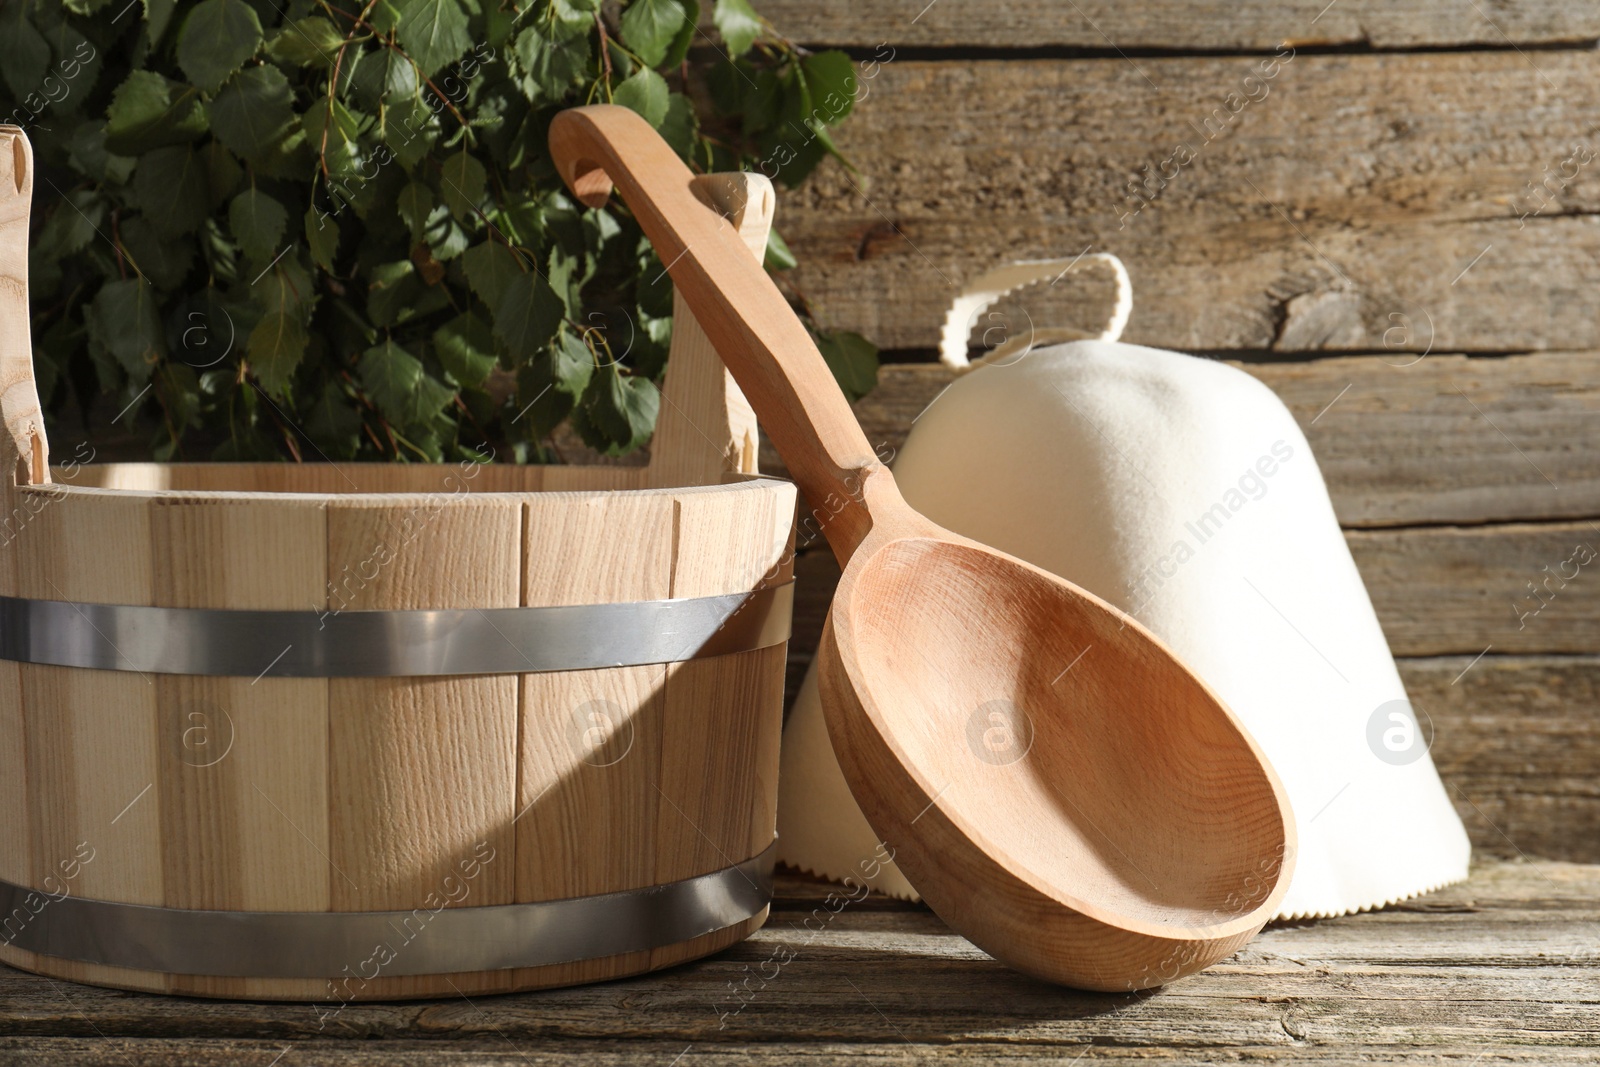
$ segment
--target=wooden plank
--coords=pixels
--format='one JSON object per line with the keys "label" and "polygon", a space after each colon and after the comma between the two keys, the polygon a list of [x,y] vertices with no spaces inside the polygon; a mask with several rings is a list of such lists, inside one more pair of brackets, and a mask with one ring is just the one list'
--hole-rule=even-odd
{"label": "wooden plank", "polygon": [[[327,1067],[431,1067],[436,1064],[481,1067],[543,1067],[580,1061],[600,1067],[672,1067],[692,1064],[683,1042],[643,1038],[624,1041],[560,1041],[543,1047],[523,1042],[517,1050],[493,1036],[460,1041],[386,1041],[369,1048],[357,1042],[277,1042],[257,1040],[86,1038],[0,1039],[0,1064],[124,1066],[142,1062],[178,1062],[195,1067],[232,1067],[241,1062],[268,1064],[278,1053],[297,1054]],[[978,1039],[947,1046],[930,1043],[909,1044],[890,1034],[876,1041],[817,1041],[792,1046],[754,1043],[691,1046],[689,1055],[754,1064],[799,1064],[805,1067],[909,1067],[920,1064],[1059,1064],[1081,1056],[1084,1067],[1112,1064],[1146,1065],[1172,1059],[1143,1046],[1133,1048],[1105,1047],[1088,1038],[1072,1044],[1044,1045]],[[1379,1046],[1383,1063],[1405,1067],[1471,1063],[1560,1067],[1593,1064],[1592,1048],[1513,1047],[1479,1043],[1436,1042],[1425,1047]],[[1311,1046],[1270,1051],[1272,1063],[1343,1066],[1351,1062],[1348,1048]],[[1192,1055],[1216,1054],[1211,1047]]]}
{"label": "wooden plank", "polygon": [[[657,884],[655,851],[666,667],[656,664],[601,670],[523,674],[516,858],[516,899],[530,901],[589,895]],[[672,497],[662,492],[610,498],[557,494],[528,503],[522,599],[527,606],[554,606],[664,599],[670,596],[675,515]]]}
{"label": "wooden plank", "polygon": [[[163,825],[160,782],[161,750],[169,738],[160,721],[154,678],[136,673],[86,670],[22,664],[14,734],[26,762],[27,804],[9,809],[31,837],[32,870],[16,881],[82,897],[155,905],[164,904]],[[44,496],[42,490],[29,490],[28,521],[14,531],[19,596],[42,599],[139,604],[153,603],[151,522],[147,500]],[[113,969],[72,961],[50,961],[55,973],[88,981],[112,981]],[[29,955],[6,946],[3,957],[27,964]],[[160,976],[144,976],[146,988],[166,989]]]}
{"label": "wooden plank", "polygon": [[[1230,362],[1270,386],[1290,408],[1310,442],[1342,524],[1348,527],[1504,521],[1538,518],[1577,518],[1600,514],[1600,395],[1591,369],[1600,359],[1597,352],[1549,352],[1490,359],[1434,354],[1413,364],[1414,355],[1353,356],[1278,363]],[[902,446],[914,421],[955,376],[939,364],[888,364],[881,368],[877,387],[854,406],[864,430],[880,454],[891,455]],[[784,469],[774,450],[764,441],[762,469],[781,474]]]}
{"label": "wooden plank", "polygon": [[1590,521],[1539,524],[1349,531],[1346,536],[1392,648],[1397,655],[1479,654],[1492,646],[1496,653],[1592,653],[1600,650],[1600,600],[1589,587],[1600,584],[1600,530]]}
{"label": "wooden plank", "polygon": [[[158,787],[161,743],[170,738],[158,722],[155,677],[136,673],[82,670],[29,664],[22,667],[34,836],[34,885],[85,844],[94,856],[70,887],[76,895],[144,904],[163,904],[161,858],[163,834]],[[147,499],[89,499],[68,494],[51,500],[36,513],[19,538],[19,595],[39,599],[141,604],[152,603],[151,521]]]}
{"label": "wooden plank", "polygon": [[[153,676],[162,739],[159,752],[164,902],[168,907],[229,910],[320,911],[329,908],[328,687],[325,679]],[[325,505],[314,497],[278,497],[195,500],[157,497],[149,502],[155,603],[166,607],[319,611],[327,602]],[[265,995],[288,984],[280,980],[175,975],[167,980],[172,991],[203,995]],[[263,673],[283,649],[261,648],[258,665]],[[109,981],[139,984],[138,972],[120,971]]]}
{"label": "wooden plank", "polygon": [[[657,863],[665,878],[680,879],[730,866],[760,853],[772,843],[776,830],[778,747],[781,733],[784,645],[749,652],[672,664],[667,672]],[[793,512],[792,494],[746,490],[686,490],[674,494],[677,528],[672,576],[672,597],[696,597],[748,591],[789,581],[792,556],[788,551]]]}
{"label": "wooden plank", "polygon": [[[933,347],[945,309],[962,282],[1003,261],[1111,250],[1126,260],[1136,291],[1129,341],[1189,350],[1347,350],[1515,351],[1600,347],[1600,325],[1581,298],[1600,282],[1600,232],[1583,218],[1600,200],[1589,134],[1600,121],[1593,51],[1294,56],[1286,61],[1248,57],[883,63],[839,137],[840,148],[860,169],[859,177],[830,161],[779,206],[780,227],[801,262],[792,279],[826,325],[860,330],[886,349]],[[1029,291],[1008,321],[1065,326],[1098,324],[1106,315],[1109,285],[1086,274]],[[1148,167],[1150,194],[1129,198],[1141,167]],[[1529,185],[1549,182],[1542,214]],[[1394,314],[1412,319],[1409,338],[1395,331]]]}
{"label": "wooden plank", "polygon": [[1006,4],[930,3],[925,0],[880,0],[869,5],[843,0],[765,0],[759,11],[781,32],[797,42],[870,48],[882,42],[904,46],[961,49],[1067,47],[1100,50],[1172,49],[1179,51],[1273,49],[1286,40],[1305,45],[1399,47],[1481,44],[1488,45],[1588,42],[1600,35],[1600,15],[1587,5],[1569,0],[1522,0],[1513,4],[1474,5],[1466,0],[1435,0],[1399,5],[1377,0],[1349,0],[1331,5],[1324,0],[1267,0],[1263,2],[1228,3],[1223,0],[1148,0],[1134,5],[1107,0],[1058,3],[1051,0],[1011,0]]}
{"label": "wooden plank", "polygon": [[[329,903],[327,759],[327,684],[321,679],[189,677],[164,675],[154,678],[162,730],[160,799],[164,830],[165,904],[181,908],[276,911],[327,910]],[[280,497],[254,500],[203,501],[157,498],[150,502],[155,602],[166,607],[318,611],[327,603],[326,518],[321,502]],[[262,673],[283,650],[263,647],[259,652]]]}
{"label": "wooden plank", "polygon": [[[514,676],[336,679],[329,682],[331,896],[333,910],[412,909],[433,895],[457,906],[510,903],[513,898],[514,849],[509,825],[516,809],[517,684]],[[522,506],[518,497],[461,497],[418,504],[415,497],[344,498],[327,506],[329,610],[513,608],[520,602]],[[484,864],[465,895],[453,893],[444,880],[459,882],[457,864],[472,859],[481,843],[494,850],[497,860]]]}
{"label": "wooden plank", "polygon": [[1478,858],[1540,856],[1589,863],[1600,862],[1600,677],[1600,656],[1503,656],[1491,654],[1474,663],[1471,656],[1404,659],[1397,661],[1412,704],[1423,712],[1433,728],[1432,757],[1471,836]]}
{"label": "wooden plank", "polygon": [[[352,1004],[324,1028],[305,1006],[140,997],[57,984],[0,970],[0,1055],[28,1048],[129,1051],[154,1059],[165,1050],[193,1048],[201,1060],[225,1042],[238,1062],[252,1052],[265,1062],[286,1049],[316,1062],[412,1062],[423,1042],[430,1062],[514,1063],[597,1057],[671,1063],[666,1053],[759,1062],[967,1062],[1083,1062],[1220,1061],[1472,1063],[1556,1063],[1590,1062],[1600,1044],[1600,1012],[1591,993],[1600,977],[1600,948],[1591,934],[1600,918],[1600,867],[1547,863],[1481,864],[1467,883],[1381,912],[1271,927],[1236,957],[1155,993],[1111,997],[1050,987],[1008,971],[948,929],[925,908],[871,898],[856,904],[825,896],[834,889],[783,876],[773,924],[724,955],[636,980],[489,1000]],[[742,1011],[728,1012],[726,1000],[741,986],[749,998]],[[649,1026],[640,1027],[638,1005],[649,1004]]]}

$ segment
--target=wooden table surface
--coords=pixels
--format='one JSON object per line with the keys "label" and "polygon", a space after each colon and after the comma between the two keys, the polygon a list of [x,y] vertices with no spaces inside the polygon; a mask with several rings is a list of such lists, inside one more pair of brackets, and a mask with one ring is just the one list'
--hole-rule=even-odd
{"label": "wooden table surface", "polygon": [[1584,1064],[1600,1063],[1600,865],[1521,861],[1480,864],[1469,882],[1380,912],[1272,926],[1236,957],[1164,989],[1129,995],[1089,994],[1052,987],[1010,972],[947,928],[926,909],[878,897],[853,900],[810,878],[779,874],[777,903],[766,927],[745,943],[712,958],[637,979],[532,994],[419,1002],[350,1005],[324,1019],[309,1005],[214,1002],[103,990],[58,982],[0,967],[0,1064],[52,1064],[471,1064],[475,1065],[769,1063],[1209,1063]]}

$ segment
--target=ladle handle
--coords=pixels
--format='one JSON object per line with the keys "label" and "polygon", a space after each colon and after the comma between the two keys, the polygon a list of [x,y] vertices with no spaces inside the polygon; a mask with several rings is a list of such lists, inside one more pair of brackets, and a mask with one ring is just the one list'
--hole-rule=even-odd
{"label": "ladle handle", "polygon": [[821,523],[823,532],[842,561],[847,560],[871,527],[864,489],[869,476],[886,491],[893,483],[868,442],[821,354],[770,278],[730,224],[693,193],[693,173],[642,116],[620,106],[598,105],[566,110],[554,118],[549,131],[550,148],[560,174],[576,196],[591,208],[604,205],[614,184],[656,250],[676,286],[733,375]]}
{"label": "ladle handle", "polygon": [[33,182],[33,163],[30,143],[20,127],[0,124],[0,417],[4,423],[4,432],[0,434],[0,478],[16,480],[16,484],[42,485],[50,482],[47,438],[33,371],[27,282],[29,219]]}

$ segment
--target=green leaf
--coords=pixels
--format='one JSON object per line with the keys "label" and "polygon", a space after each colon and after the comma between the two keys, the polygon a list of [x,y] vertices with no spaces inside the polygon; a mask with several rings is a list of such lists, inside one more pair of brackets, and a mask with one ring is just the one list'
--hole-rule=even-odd
{"label": "green leaf", "polygon": [[506,284],[502,296],[495,307],[494,330],[515,363],[524,363],[553,338],[560,324],[563,305],[544,277],[529,272],[513,276]]}
{"label": "green leaf", "polygon": [[[641,377],[622,374],[615,363],[607,363],[595,369],[579,404],[591,429],[599,434],[583,434],[586,443],[611,455],[620,455],[634,450],[648,440],[655,426],[660,402],[660,393],[653,383]],[[580,425],[580,434],[586,428]]]}
{"label": "green leaf", "polygon": [[207,93],[213,93],[258,50],[263,40],[262,28],[255,11],[243,0],[202,0],[185,19],[175,48],[179,66],[193,83]]}
{"label": "green leaf", "polygon": [[149,42],[154,45],[160,42],[176,9],[176,0],[144,0],[144,14],[147,25]]}
{"label": "green leaf", "polygon": [[285,395],[292,380],[294,372],[304,357],[308,342],[307,331],[294,316],[275,311],[264,316],[249,335],[246,348],[250,367],[268,394],[280,398]]}
{"label": "green leaf", "polygon": [[595,17],[602,7],[602,0],[550,0],[550,8],[558,32],[568,35],[591,32],[594,27]]}
{"label": "green leaf", "polygon": [[230,284],[238,280],[238,250],[214,217],[208,217],[201,227],[198,237],[201,252],[208,270],[217,282]]}
{"label": "green leaf", "polygon": [[357,455],[360,445],[361,419],[340,387],[335,382],[329,382],[311,407],[304,424],[306,432],[322,450],[331,454],[330,459],[350,459]]}
{"label": "green leaf", "polygon": [[455,217],[463,222],[477,217],[475,209],[483,197],[486,186],[486,173],[484,165],[464,148],[443,162],[441,170],[440,195]]}
{"label": "green leaf", "polygon": [[316,207],[312,206],[306,212],[304,218],[304,230],[314,261],[326,271],[333,272],[333,266],[339,243],[340,233],[336,216],[320,214]]}
{"label": "green leaf", "polygon": [[571,87],[589,67],[592,54],[589,37],[585,34],[569,37],[547,36],[542,26],[529,26],[517,37],[514,52],[531,85],[525,85],[525,92],[532,103],[559,102]]}
{"label": "green leaf", "polygon": [[746,0],[716,0],[713,15],[714,22],[731,56],[736,58],[749,51],[762,32],[762,27],[759,19]]}
{"label": "green leaf", "polygon": [[344,66],[348,66],[356,56],[361,56],[348,78],[350,93],[360,106],[370,111],[376,111],[383,102],[397,102],[417,95],[421,85],[416,68],[411,61],[393,49],[383,49],[375,53],[367,53],[352,49],[346,52]]}
{"label": "green leaf", "polygon": [[38,91],[50,67],[51,53],[46,39],[24,15],[25,5],[17,0],[11,0],[0,8],[0,75],[16,100],[21,100]]}
{"label": "green leaf", "polygon": [[300,119],[307,144],[322,156],[333,179],[364,185],[371,179],[373,171],[359,138],[370,123],[370,119],[336,99],[329,103],[319,99]]}
{"label": "green leaf", "polygon": [[442,366],[461,387],[478,389],[497,364],[493,334],[489,325],[470,311],[456,317],[437,329],[432,336],[436,353]]}
{"label": "green leaf", "polygon": [[462,257],[469,285],[486,307],[493,310],[498,308],[507,284],[514,278],[523,273],[524,269],[516,254],[499,241],[491,240],[467,249]]}
{"label": "green leaf", "polygon": [[398,344],[388,340],[366,350],[359,360],[358,375],[363,389],[379,410],[388,420],[404,425],[409,420],[411,401],[424,374],[423,364]]}
{"label": "green leaf", "polygon": [[163,237],[149,220],[141,216],[135,216],[120,222],[119,237],[125,250],[137,264],[142,275],[159,289],[169,291],[180,287],[194,261],[195,245],[192,239]]}
{"label": "green leaf", "polygon": [[843,120],[852,111],[858,84],[854,64],[845,52],[832,50],[810,55],[803,60],[802,67],[809,90],[812,106],[808,117],[832,126]]}
{"label": "green leaf", "polygon": [[[82,251],[97,234],[105,213],[106,206],[99,192],[92,189],[70,190],[66,196],[58,201],[30,248],[30,253],[54,259],[62,259]],[[35,210],[44,210],[46,206],[42,204]]]}
{"label": "green leaf", "polygon": [[562,302],[564,316],[572,318],[578,314],[581,304],[580,296],[582,256],[573,256],[558,245],[552,245],[549,253],[546,277],[552,289]]}
{"label": "green leaf", "polygon": [[662,61],[658,66],[669,69],[677,67],[684,62],[696,39],[700,10],[699,0],[681,0],[685,11],[685,19]]}
{"label": "green leaf", "polygon": [[287,229],[288,212],[279,202],[254,187],[241,193],[232,200],[229,209],[229,223],[231,231],[249,261],[259,268],[269,263],[283,247],[283,239]]}
{"label": "green leaf", "polygon": [[622,40],[634,51],[645,64],[654,67],[661,64],[686,23],[687,13],[679,0],[634,0],[622,13],[620,24]]}
{"label": "green leaf", "polygon": [[[85,319],[91,342],[113,357],[132,382],[142,382],[148,379],[155,364],[163,354],[161,321],[150,285],[138,279],[105,282],[87,308]],[[102,381],[102,388],[110,388],[115,383]]]}
{"label": "green leaf", "polygon": [[392,327],[439,310],[448,304],[448,298],[442,286],[428,286],[417,273],[414,263],[408,259],[377,265],[368,272],[369,280],[368,314],[374,324],[381,327]]}
{"label": "green leaf", "polygon": [[673,309],[673,288],[670,276],[652,248],[647,243],[638,258],[635,273],[635,301],[645,313],[654,317],[670,317]]}
{"label": "green leaf", "polygon": [[673,321],[671,317],[659,318],[648,316],[641,309],[636,317],[638,326],[628,358],[636,374],[652,380],[658,380],[665,369],[670,347]]}
{"label": "green leaf", "polygon": [[396,32],[400,44],[418,65],[424,74],[429,76],[459,57],[472,45],[466,14],[456,0],[392,0],[398,19]]}
{"label": "green leaf", "polygon": [[528,418],[530,436],[536,439],[547,435],[569,416],[586,388],[594,370],[594,357],[583,341],[564,327],[555,341],[518,372],[518,415],[512,420],[514,425],[524,418]]}
{"label": "green leaf", "polygon": [[207,115],[201,105],[198,89],[168,80],[155,72],[136,70],[117,88],[107,112],[105,148],[110,152],[122,155],[134,155],[163,146],[192,142],[207,131]]}
{"label": "green leaf", "polygon": [[426,219],[423,239],[436,260],[446,262],[459,256],[466,250],[469,240],[467,232],[453,219],[446,205],[436,205]]}
{"label": "green leaf", "polygon": [[403,348],[391,340],[370,348],[361,356],[358,366],[358,376],[363,389],[385,418],[401,427],[421,422],[434,415],[454,399],[455,392],[425,374],[423,364]]}
{"label": "green leaf", "polygon": [[595,356],[581,337],[564,328],[549,350],[550,365],[556,389],[567,393],[575,400],[581,396],[587,387],[595,367]]}
{"label": "green leaf", "polygon": [[641,67],[632,75],[621,82],[613,91],[612,103],[632,109],[642,116],[654,127],[659,127],[667,115],[669,103],[669,92],[665,80],[652,69]]}
{"label": "green leaf", "polygon": [[194,231],[209,214],[209,178],[203,157],[186,146],[173,146],[150,151],[140,157],[132,183],[133,202],[163,236],[177,236]]}
{"label": "green leaf", "polygon": [[112,154],[106,151],[106,131],[104,123],[90,119],[78,125],[68,139],[68,162],[78,173],[97,182],[109,181],[115,184],[124,184],[129,180],[136,162],[134,158]]}
{"label": "green leaf", "polygon": [[877,385],[878,349],[858,333],[842,332],[814,335],[818,348],[847,398],[854,402],[867,394]]}
{"label": "green leaf", "polygon": [[287,150],[293,138],[303,138],[292,104],[292,93],[284,74],[274,66],[258,65],[233,76],[209,105],[212,127],[217,138],[238,155],[253,162]]}
{"label": "green leaf", "polygon": [[266,55],[278,62],[301,67],[331,67],[344,40],[343,34],[325,17],[311,16],[285,24],[265,47]]}
{"label": "green leaf", "polygon": [[266,312],[281,312],[294,315],[303,325],[308,324],[318,295],[307,267],[296,249],[296,254],[285,254],[275,260],[265,272],[256,273],[245,279],[249,287],[247,297]]}
{"label": "green leaf", "polygon": [[669,97],[667,112],[659,128],[661,135],[680,157],[687,160],[692,156],[698,135],[698,124],[691,101],[684,94],[672,93]]}
{"label": "green leaf", "polygon": [[202,161],[206,172],[208,192],[207,202],[210,210],[215,210],[229,200],[243,177],[243,169],[229,151],[213,139],[201,151]]}
{"label": "green leaf", "polygon": [[412,181],[405,186],[397,200],[396,206],[401,219],[406,223],[413,243],[421,242],[426,231],[429,217],[435,206],[434,194],[428,187],[420,182]]}
{"label": "green leaf", "polygon": [[799,266],[796,259],[779,232],[774,228],[769,230],[768,239],[762,264],[766,270],[789,270]]}
{"label": "green leaf", "polygon": [[432,111],[417,94],[397,101],[384,108],[382,138],[406,171],[412,171],[431,149],[439,133],[439,123]]}

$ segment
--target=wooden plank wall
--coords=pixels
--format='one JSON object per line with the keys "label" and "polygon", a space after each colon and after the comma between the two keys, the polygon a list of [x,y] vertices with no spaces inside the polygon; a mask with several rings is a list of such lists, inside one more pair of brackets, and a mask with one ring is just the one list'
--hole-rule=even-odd
{"label": "wooden plank wall", "polygon": [[[1568,563],[1580,544],[1600,553],[1600,300],[1600,7],[1563,0],[1436,0],[1400,5],[1377,0],[974,2],[967,0],[763,0],[761,11],[796,42],[847,48],[863,65],[861,100],[837,140],[857,171],[829,162],[803,188],[782,195],[775,222],[803,263],[791,279],[826,325],[861,330],[887,349],[879,389],[857,406],[872,442],[895,446],[949,376],[930,362],[944,309],[960,284],[1001,261],[1111,250],[1129,266],[1136,306],[1125,340],[1225,358],[1261,378],[1289,404],[1311,441],[1413,698],[1436,725],[1435,759],[1481,854],[1600,860],[1600,572]],[[1088,270],[999,306],[1000,323],[1097,326],[1108,308],[1109,281]],[[804,672],[837,570],[825,552],[804,554],[790,684]]]}

